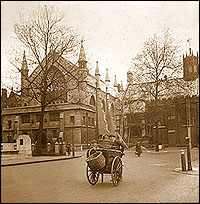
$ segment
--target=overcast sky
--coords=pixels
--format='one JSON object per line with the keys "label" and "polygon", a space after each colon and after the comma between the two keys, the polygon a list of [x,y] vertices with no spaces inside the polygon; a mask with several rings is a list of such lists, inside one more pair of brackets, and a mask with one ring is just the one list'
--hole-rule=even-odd
{"label": "overcast sky", "polygon": [[188,49],[187,39],[191,38],[191,45],[195,55],[199,48],[199,2],[197,1],[140,1],[59,1],[1,1],[1,52],[2,56],[1,61],[1,80],[5,83],[9,83],[9,79],[11,72],[11,66],[8,62],[7,52],[11,47],[15,47],[16,42],[12,37],[14,36],[13,29],[14,24],[18,21],[20,12],[28,16],[32,11],[45,4],[55,5],[65,15],[64,22],[82,34],[85,40],[84,45],[89,62],[93,67],[92,74],[94,70],[97,60],[98,61],[102,80],[105,80],[105,71],[107,67],[112,84],[116,73],[118,83],[122,82],[126,85],[126,73],[130,66],[131,60],[139,52],[144,42],[155,33],[160,33],[164,27],[168,27],[176,40],[180,40],[184,54]]}

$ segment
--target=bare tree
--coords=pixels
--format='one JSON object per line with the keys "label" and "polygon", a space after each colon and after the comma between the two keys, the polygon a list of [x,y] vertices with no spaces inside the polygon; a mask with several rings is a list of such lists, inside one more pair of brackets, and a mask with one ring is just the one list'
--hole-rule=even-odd
{"label": "bare tree", "polygon": [[[158,131],[159,111],[161,111],[159,104],[159,99],[164,98],[168,98],[172,96],[176,93],[178,88],[183,88],[183,81],[178,79],[172,80],[174,77],[179,78],[181,77],[182,68],[182,64],[180,52],[180,47],[178,42],[174,40],[171,33],[170,33],[169,29],[164,29],[161,35],[157,35],[155,34],[146,41],[140,53],[133,59],[131,71],[132,75],[132,83],[133,84],[129,85],[134,87],[132,92],[137,95],[135,98],[145,102],[146,101],[150,100],[154,102],[151,108],[151,117],[155,119],[156,133],[156,150],[158,150]],[[133,83],[138,85],[134,86]]]}
{"label": "bare tree", "polygon": [[41,152],[41,145],[43,128],[43,124],[45,108],[51,103],[57,100],[64,100],[67,94],[78,87],[78,83],[77,70],[75,65],[64,59],[63,56],[68,56],[76,52],[76,48],[78,44],[78,35],[74,33],[72,29],[62,24],[63,15],[56,11],[54,7],[49,7],[45,6],[33,12],[33,13],[28,20],[22,16],[19,23],[17,23],[14,27],[17,38],[24,46],[28,54],[27,59],[23,61],[31,66],[37,67],[29,77],[24,71],[18,67],[15,63],[11,63],[21,72],[21,76],[25,78],[26,83],[21,90],[21,97],[26,100],[26,103],[38,103],[41,105],[39,129],[38,139],[36,148],[39,155]]}

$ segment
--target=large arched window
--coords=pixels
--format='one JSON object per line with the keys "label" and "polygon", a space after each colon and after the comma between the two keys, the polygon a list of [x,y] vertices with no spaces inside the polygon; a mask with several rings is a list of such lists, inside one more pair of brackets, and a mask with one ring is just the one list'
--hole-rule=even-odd
{"label": "large arched window", "polygon": [[49,69],[47,77],[47,91],[48,91],[52,92],[50,91],[63,90],[65,87],[65,82],[64,77],[60,70],[54,66],[53,66]]}
{"label": "large arched window", "polygon": [[66,97],[65,92],[65,81],[64,77],[62,73],[59,69],[54,66],[53,66],[49,69],[47,77],[47,101],[51,102],[60,101],[64,101]]}
{"label": "large arched window", "polygon": [[93,95],[92,95],[90,99],[90,105],[95,106],[95,99]]}

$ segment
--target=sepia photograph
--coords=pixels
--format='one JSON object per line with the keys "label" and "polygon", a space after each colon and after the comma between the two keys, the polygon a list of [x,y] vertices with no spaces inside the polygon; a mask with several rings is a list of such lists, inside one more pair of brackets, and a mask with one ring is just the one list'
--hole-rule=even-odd
{"label": "sepia photograph", "polygon": [[1,203],[199,203],[199,1],[1,1]]}

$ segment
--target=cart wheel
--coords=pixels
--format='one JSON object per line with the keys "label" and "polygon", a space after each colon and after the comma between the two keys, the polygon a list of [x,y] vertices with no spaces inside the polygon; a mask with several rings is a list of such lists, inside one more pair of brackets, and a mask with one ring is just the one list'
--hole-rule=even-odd
{"label": "cart wheel", "polygon": [[112,181],[114,186],[117,186],[122,178],[122,167],[123,167],[121,158],[117,156],[115,157],[114,157],[111,168],[111,175]]}
{"label": "cart wheel", "polygon": [[98,172],[93,172],[87,164],[86,170],[87,176],[87,178],[88,180],[91,185],[95,185],[98,181],[99,177],[99,172],[97,171]]}

